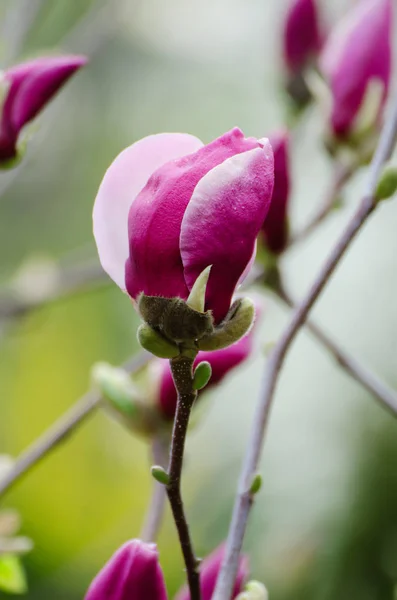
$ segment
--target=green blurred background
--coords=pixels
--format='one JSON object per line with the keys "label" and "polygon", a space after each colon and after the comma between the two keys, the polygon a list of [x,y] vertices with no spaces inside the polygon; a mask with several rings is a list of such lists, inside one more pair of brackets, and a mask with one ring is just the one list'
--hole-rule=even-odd
{"label": "green blurred background", "polygon": [[[262,137],[284,123],[285,104],[280,87],[280,28],[285,5],[275,0],[107,0],[2,0],[0,8],[3,65],[46,51],[86,52],[91,64],[74,78],[45,112],[22,167],[0,176],[0,255],[0,279],[5,285],[27,261],[75,256],[96,257],[91,228],[92,204],[104,171],[119,151],[144,135],[162,131],[186,131],[208,141],[237,124],[249,135]],[[253,512],[246,541],[254,577],[266,583],[272,600],[390,600],[397,596],[397,424],[374,400],[340,370],[304,331],[294,345],[281,378],[262,464],[264,486]],[[99,412],[31,473],[3,500],[3,506],[17,507],[23,518],[23,533],[33,538],[36,548],[24,558],[29,580],[28,600],[79,600],[102,563],[126,538],[138,536],[150,491],[148,446]],[[8,324],[0,322],[0,453],[18,454],[87,390],[91,365],[101,359],[117,365],[136,350],[137,318],[127,299],[112,285],[71,298]],[[242,456],[246,445],[265,358],[260,349],[275,340],[288,313],[269,296],[255,360],[231,376],[212,396],[210,411],[201,425],[190,435],[184,487],[193,536],[200,554],[205,555],[225,537]],[[324,328],[393,386],[397,386],[397,234],[397,202],[382,205],[353,246],[314,312]],[[298,229],[316,209],[332,172],[319,137],[322,115],[313,109],[305,117],[293,134],[293,173],[292,226]],[[357,203],[366,176],[363,171],[348,185],[346,206],[332,216],[320,230],[282,259],[287,285],[297,298],[306,290],[329,247]],[[184,578],[173,524],[168,513],[159,541],[161,559],[171,597]],[[336,19],[353,3],[346,0],[326,6],[328,20]]]}

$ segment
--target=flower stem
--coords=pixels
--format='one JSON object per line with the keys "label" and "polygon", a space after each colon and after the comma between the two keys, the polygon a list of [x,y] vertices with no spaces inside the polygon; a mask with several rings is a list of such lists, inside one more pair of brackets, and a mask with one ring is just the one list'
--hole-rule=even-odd
{"label": "flower stem", "polygon": [[[154,480],[152,494],[149,507],[146,514],[140,537],[141,540],[147,542],[155,542],[157,538],[164,514],[166,497],[166,491],[164,485]],[[159,437],[155,437],[152,443],[152,451],[151,453],[154,464],[161,466],[165,468],[167,459],[167,451],[168,447],[164,439]]]}
{"label": "flower stem", "polygon": [[261,395],[255,412],[248,446],[240,476],[239,487],[234,507],[224,558],[212,600],[230,600],[238,566],[238,561],[253,499],[250,490],[252,479],[258,468],[277,381],[286,356],[291,345],[314,305],[347,249],[377,205],[375,194],[382,168],[394,149],[397,138],[397,92],[390,113],[386,119],[378,145],[370,167],[366,191],[358,208],[348,223],[316,277],[314,283],[301,303],[296,307],[288,324],[269,356],[263,376]]}
{"label": "flower stem", "polygon": [[193,389],[193,358],[182,354],[170,360],[171,371],[178,396],[177,406],[173,430],[168,473],[169,477],[169,482],[166,489],[178,534],[186,568],[191,600],[200,600],[201,596],[198,564],[199,564],[194,552],[184,508],[181,492],[181,477],[186,436],[191,410],[197,394]]}

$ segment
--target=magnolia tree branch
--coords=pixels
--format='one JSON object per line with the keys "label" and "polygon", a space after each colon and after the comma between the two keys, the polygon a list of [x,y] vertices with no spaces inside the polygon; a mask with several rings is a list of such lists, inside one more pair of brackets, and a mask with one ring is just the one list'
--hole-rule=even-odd
{"label": "magnolia tree branch", "polygon": [[[167,496],[165,486],[157,481],[154,481],[152,494],[150,502],[141,531],[140,540],[147,542],[155,542],[157,538],[160,529],[164,514],[166,501]],[[165,439],[156,436],[152,443],[152,459],[154,464],[165,468],[168,456],[168,445]]]}
{"label": "magnolia tree branch", "polygon": [[[100,404],[102,400],[101,393],[94,391],[90,391],[83,396],[75,405],[56,422],[40,437],[36,440],[21,454],[12,467],[0,480],[0,496],[10,490],[12,486],[16,483],[45,457],[54,450],[72,434],[94,411]],[[145,364],[150,358],[149,354],[143,352],[127,361],[123,367],[128,371],[133,372],[137,370]]]}
{"label": "magnolia tree branch", "polygon": [[340,260],[363,225],[376,207],[375,193],[382,168],[394,149],[397,135],[397,93],[391,111],[387,118],[371,165],[365,194],[357,210],[348,223],[317,276],[312,286],[303,301],[295,308],[290,321],[268,358],[263,378],[261,395],[255,413],[247,450],[240,477],[238,493],[235,503],[227,542],[225,555],[216,587],[213,600],[230,600],[238,567],[238,563],[249,514],[254,499],[250,489],[253,478],[258,468],[270,412],[278,377],[288,350],[311,309],[329,280]]}
{"label": "magnolia tree branch", "polygon": [[193,388],[193,359],[182,354],[170,360],[171,371],[178,396],[177,406],[173,429],[168,474],[169,479],[166,488],[168,497],[178,534],[185,563],[191,600],[200,600],[201,596],[200,590],[199,563],[194,552],[184,508],[181,491],[181,480],[185,443],[190,415],[193,404],[197,396],[197,392]]}
{"label": "magnolia tree branch", "polygon": [[[387,385],[378,377],[361,364],[357,359],[341,348],[316,324],[311,320],[307,320],[305,326],[322,345],[334,357],[338,364],[379,401],[379,403],[395,416],[397,416],[397,393]],[[284,290],[275,292],[277,296],[291,308],[295,308],[295,304],[289,295]]]}

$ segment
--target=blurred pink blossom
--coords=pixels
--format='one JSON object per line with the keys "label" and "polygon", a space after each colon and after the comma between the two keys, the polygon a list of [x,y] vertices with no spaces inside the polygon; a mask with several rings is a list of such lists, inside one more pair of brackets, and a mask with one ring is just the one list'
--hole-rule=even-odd
{"label": "blurred pink blossom", "polygon": [[7,161],[17,156],[17,146],[19,134],[24,126],[35,118],[71,76],[87,62],[87,58],[83,56],[68,55],[64,56],[53,56],[40,58],[16,65],[5,71],[2,75],[1,85],[5,94],[2,100],[2,105],[0,127],[0,162]]}
{"label": "blurred pink blossom", "polygon": [[364,102],[371,82],[380,86],[380,94],[376,101],[374,120],[379,120],[388,94],[391,75],[392,47],[391,41],[392,31],[392,0],[363,0],[357,4],[335,28],[330,35],[322,54],[320,61],[320,68],[330,87],[332,96],[331,123],[331,129],[336,136],[343,136],[348,135],[354,125],[355,118]]}
{"label": "blurred pink blossom", "polygon": [[[85,597],[85,600],[167,600],[167,594],[163,574],[158,559],[158,553],[155,544],[148,544],[136,539],[124,544],[109,560],[92,582]],[[224,548],[221,546],[203,561],[200,569],[201,575],[200,579],[202,600],[211,600],[224,552]],[[239,568],[233,593],[233,599],[241,590],[245,579],[248,574],[248,560],[243,556],[240,560]],[[177,595],[176,600],[189,600],[190,596],[189,591],[185,588]]]}

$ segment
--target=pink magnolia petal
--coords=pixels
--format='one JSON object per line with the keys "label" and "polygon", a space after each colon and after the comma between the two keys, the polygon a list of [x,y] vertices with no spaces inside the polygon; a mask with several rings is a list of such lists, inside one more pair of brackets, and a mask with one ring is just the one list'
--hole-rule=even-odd
{"label": "pink magnolia petal", "polygon": [[163,574],[158,559],[158,553],[155,545],[145,543],[139,540],[132,540],[123,545],[111,558],[97,575],[91,584],[84,600],[142,600],[146,598],[152,600],[167,600],[167,596]]}
{"label": "pink magnolia petal", "polygon": [[[214,592],[217,579],[225,552],[225,547],[223,543],[209,555],[203,562],[200,569],[200,581],[202,600],[211,600]],[[246,556],[241,556],[239,562],[239,566],[232,594],[232,600],[242,591],[245,581],[248,576],[249,570],[248,560]],[[185,585],[176,596],[175,600],[190,600],[190,594],[188,589]]]}
{"label": "pink magnolia petal", "polygon": [[238,281],[236,288],[243,284],[243,283],[250,272],[255,262],[257,251],[257,240],[255,240],[254,248],[251,257],[244,270]]}
{"label": "pink magnolia petal", "polygon": [[190,201],[194,190],[199,181],[212,169],[230,157],[258,146],[257,140],[245,137],[239,129],[235,128],[194,153],[166,164],[154,173],[131,207],[129,215],[129,233],[130,255],[126,265],[126,285],[128,293],[134,298],[142,291],[148,295],[187,298],[189,291],[185,281],[179,245],[181,225],[186,208]]}
{"label": "pink magnolia petal", "polygon": [[256,238],[269,208],[273,187],[274,174],[272,149],[268,141],[262,146],[225,160],[222,164],[212,169],[198,184],[195,189],[182,221],[180,245],[186,283],[190,290],[201,272],[211,263],[212,267],[207,287],[206,308],[212,310],[216,322],[222,321],[228,310],[237,284],[252,256]]}
{"label": "pink magnolia petal", "polygon": [[378,79],[384,85],[382,104],[386,99],[390,83],[392,54],[391,45],[392,23],[392,0],[361,0],[340,23],[331,34],[323,51],[320,62],[320,67],[325,76],[329,81],[333,98],[333,105],[331,119],[334,132],[338,135],[346,134],[351,126],[363,100],[370,79]]}
{"label": "pink magnolia petal", "polygon": [[290,190],[290,180],[289,157],[289,136],[288,131],[281,131],[270,137],[270,142],[273,149],[274,157],[274,187],[269,211],[266,217],[262,228],[267,248],[275,254],[279,254],[285,249],[288,239],[288,205]]}
{"label": "pink magnolia petal", "polygon": [[146,137],[133,144],[120,153],[108,169],[100,186],[95,202],[93,214],[93,225],[95,238],[101,263],[104,269],[120,288],[125,290],[125,263],[129,255],[128,232],[128,214],[132,203],[145,185],[152,173],[167,162],[195,151],[202,146],[202,142],[195,137],[187,134],[173,133],[164,133]]}

